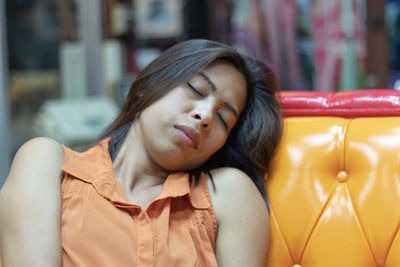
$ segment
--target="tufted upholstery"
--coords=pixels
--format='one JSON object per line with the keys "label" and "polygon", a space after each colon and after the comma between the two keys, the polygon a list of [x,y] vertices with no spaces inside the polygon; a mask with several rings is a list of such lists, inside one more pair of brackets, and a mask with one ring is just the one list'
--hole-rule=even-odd
{"label": "tufted upholstery", "polygon": [[367,90],[333,94],[304,92],[300,93],[281,93],[282,110],[285,115],[283,137],[266,178],[266,185],[271,207],[271,237],[268,258],[266,266],[279,267],[299,266],[308,267],[339,267],[400,266],[400,93],[392,90]]}

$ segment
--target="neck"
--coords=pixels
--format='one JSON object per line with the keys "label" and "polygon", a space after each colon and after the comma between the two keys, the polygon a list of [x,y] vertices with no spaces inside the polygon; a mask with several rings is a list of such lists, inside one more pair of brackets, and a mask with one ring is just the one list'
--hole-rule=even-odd
{"label": "neck", "polygon": [[113,162],[114,173],[126,191],[129,192],[161,185],[163,183],[169,172],[163,169],[152,160],[147,153],[143,144],[140,132],[135,129],[135,125],[133,122],[132,125],[125,140],[121,146]]}

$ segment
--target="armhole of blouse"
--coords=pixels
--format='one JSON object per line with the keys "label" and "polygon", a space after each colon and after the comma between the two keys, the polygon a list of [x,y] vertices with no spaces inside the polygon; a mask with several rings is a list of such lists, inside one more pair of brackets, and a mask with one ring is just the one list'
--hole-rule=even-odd
{"label": "armhole of blouse", "polygon": [[[68,179],[68,174],[62,169],[62,173],[61,188],[61,197],[63,200],[66,194],[67,196],[69,192],[68,183],[66,182]],[[63,150],[64,154],[64,158],[65,160],[63,165],[61,168],[63,168],[66,164],[68,159],[68,152],[66,146],[63,144],[61,144],[61,146]]]}
{"label": "armhole of blouse", "polygon": [[69,150],[66,146],[62,145],[61,145],[63,149],[64,153],[65,161],[62,167],[63,168],[62,172],[61,193],[61,197],[63,201],[73,195],[80,194],[82,193],[83,189],[84,183],[75,178],[68,173],[68,170],[64,170],[65,166],[68,166],[68,161],[71,155]]}
{"label": "armhole of blouse", "polygon": [[218,231],[218,227],[214,207],[212,202],[210,193],[208,185],[207,179],[204,174],[203,179],[203,181],[202,186],[207,199],[210,205],[209,209],[208,210],[211,216],[212,220],[212,225],[215,237],[215,239],[216,239]]}
{"label": "armhole of blouse", "polygon": [[67,173],[63,171],[62,174],[61,191],[61,196],[63,200],[68,194],[70,194],[70,183],[67,182],[68,178],[68,174]]}

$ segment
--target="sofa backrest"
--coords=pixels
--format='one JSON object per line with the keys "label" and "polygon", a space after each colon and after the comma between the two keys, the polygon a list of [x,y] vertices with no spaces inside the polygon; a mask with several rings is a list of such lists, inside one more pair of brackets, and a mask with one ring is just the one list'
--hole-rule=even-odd
{"label": "sofa backrest", "polygon": [[306,92],[284,92],[280,94],[283,112],[285,116],[283,137],[266,178],[266,187],[270,202],[270,217],[271,231],[269,252],[266,266],[312,266],[331,267],[400,266],[400,92],[392,90],[364,90],[331,94]]}

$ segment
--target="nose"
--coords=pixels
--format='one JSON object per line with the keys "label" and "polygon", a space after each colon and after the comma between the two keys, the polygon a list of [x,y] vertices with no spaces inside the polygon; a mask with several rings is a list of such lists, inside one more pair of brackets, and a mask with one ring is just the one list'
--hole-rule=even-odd
{"label": "nose", "polygon": [[198,120],[202,128],[206,129],[210,129],[212,125],[213,121],[213,109],[212,105],[206,105],[195,108],[192,112],[192,117],[196,120]]}
{"label": "nose", "polygon": [[201,121],[201,126],[206,129],[208,129],[210,124],[208,121],[204,120],[203,119],[201,115],[199,114],[197,114],[193,117],[196,117],[194,118]]}

